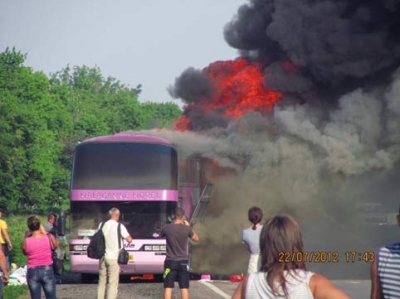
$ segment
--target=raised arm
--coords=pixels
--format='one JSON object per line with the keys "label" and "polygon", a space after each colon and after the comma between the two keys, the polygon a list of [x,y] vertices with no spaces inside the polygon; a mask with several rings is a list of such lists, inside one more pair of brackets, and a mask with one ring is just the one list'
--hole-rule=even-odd
{"label": "raised arm", "polygon": [[[196,232],[192,229],[191,230],[189,234],[190,239],[195,242],[198,242],[199,241],[199,237]],[[190,222],[186,220],[183,220],[182,223],[183,225],[190,226]]]}
{"label": "raised arm", "polygon": [[57,248],[59,247],[59,243],[55,236],[53,234],[49,233],[48,235],[51,240],[53,247],[53,248]]}
{"label": "raised arm", "polygon": [[195,231],[192,231],[193,233],[192,237],[191,235],[191,240],[195,242],[198,242],[199,241],[199,237]]}

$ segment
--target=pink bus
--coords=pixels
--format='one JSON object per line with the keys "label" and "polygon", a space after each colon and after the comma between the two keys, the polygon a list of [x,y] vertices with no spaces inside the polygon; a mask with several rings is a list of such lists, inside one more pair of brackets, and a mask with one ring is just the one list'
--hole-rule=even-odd
{"label": "pink bus", "polygon": [[[162,274],[166,248],[165,239],[158,237],[162,226],[171,221],[171,214],[178,205],[183,207],[194,224],[203,215],[210,199],[211,183],[207,182],[202,185],[202,174],[199,159],[179,161],[177,150],[172,143],[164,138],[137,133],[119,133],[114,135],[90,138],[78,144],[74,152],[72,174],[70,186],[69,235],[70,271],[83,274],[81,278],[85,279],[98,274],[98,260],[87,258],[86,251],[91,237],[97,230],[99,223],[108,219],[108,210],[115,205],[121,212],[121,221],[127,228],[134,241],[130,244],[124,244],[129,253],[129,264],[121,266],[122,274],[130,275],[145,274]],[[181,168],[182,175],[178,176]]]}

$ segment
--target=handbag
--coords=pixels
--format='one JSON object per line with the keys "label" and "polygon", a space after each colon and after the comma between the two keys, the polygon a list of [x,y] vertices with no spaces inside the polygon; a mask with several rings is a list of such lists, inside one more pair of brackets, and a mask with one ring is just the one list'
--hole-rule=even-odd
{"label": "handbag", "polygon": [[59,276],[62,275],[63,271],[63,260],[58,258],[57,252],[53,246],[53,244],[49,235],[48,236],[52,252],[52,256],[53,264],[52,263],[54,274]]}
{"label": "handbag", "polygon": [[118,236],[119,248],[121,248],[119,251],[118,258],[118,264],[120,264],[124,265],[128,264],[129,258],[129,254],[125,249],[122,242],[122,248],[121,247],[121,242],[122,238],[121,231],[121,223],[119,223],[118,226]]}

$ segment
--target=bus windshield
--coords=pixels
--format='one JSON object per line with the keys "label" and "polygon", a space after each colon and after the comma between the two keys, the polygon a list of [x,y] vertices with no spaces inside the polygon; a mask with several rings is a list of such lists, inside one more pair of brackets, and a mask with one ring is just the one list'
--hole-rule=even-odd
{"label": "bus windshield", "polygon": [[95,232],[101,222],[108,220],[108,212],[111,207],[116,207],[120,210],[121,214],[120,220],[126,227],[131,236],[135,239],[146,239],[157,238],[163,226],[167,223],[171,222],[171,216],[177,205],[177,202],[148,202],[144,201],[126,202],[122,202],[104,201],[100,202],[74,201],[71,204],[71,238],[84,238],[91,237]]}
{"label": "bus windshield", "polygon": [[118,142],[108,143],[105,142],[101,143],[83,143],[76,148],[74,155],[71,189],[135,189],[141,190],[146,189],[177,189],[177,153],[175,149],[168,145],[158,144],[123,142]]}

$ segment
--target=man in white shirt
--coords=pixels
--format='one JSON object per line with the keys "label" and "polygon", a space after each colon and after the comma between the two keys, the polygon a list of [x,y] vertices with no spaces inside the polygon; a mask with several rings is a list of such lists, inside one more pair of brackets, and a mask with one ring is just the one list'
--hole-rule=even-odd
{"label": "man in white shirt", "polygon": [[[116,299],[118,294],[120,267],[118,263],[119,244],[118,239],[118,227],[120,215],[120,210],[114,207],[109,210],[110,219],[106,221],[102,229],[105,240],[105,256],[99,260],[99,278],[97,294],[97,299]],[[133,239],[129,234],[125,226],[121,223],[121,236],[129,243],[131,243]],[[107,297],[104,296],[107,292]]]}

